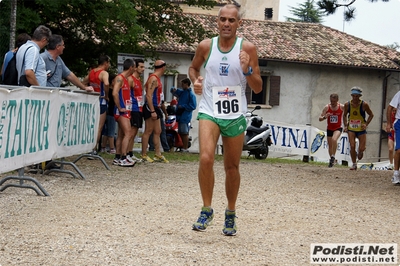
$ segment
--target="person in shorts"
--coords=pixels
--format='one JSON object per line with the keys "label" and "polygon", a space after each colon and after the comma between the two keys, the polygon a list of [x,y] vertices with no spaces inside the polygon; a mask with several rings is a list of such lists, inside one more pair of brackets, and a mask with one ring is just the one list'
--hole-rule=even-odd
{"label": "person in shorts", "polygon": [[328,167],[333,167],[335,160],[335,156],[337,149],[337,143],[343,129],[342,126],[342,121],[343,111],[344,105],[339,103],[339,98],[338,94],[334,93],[330,95],[330,103],[325,106],[319,118],[319,121],[327,120],[327,130],[328,150],[330,158]]}
{"label": "person in shorts", "polygon": [[[224,226],[221,232],[227,236],[232,236],[237,234],[236,219],[236,204],[240,183],[239,165],[244,141],[244,132],[246,128],[246,121],[244,114],[247,109],[247,101],[245,96],[246,84],[256,93],[260,93],[262,89],[262,81],[259,68],[257,50],[255,45],[237,36],[236,32],[242,22],[238,7],[232,4],[228,4],[220,8],[217,18],[217,24],[219,35],[211,39],[205,39],[199,43],[189,69],[189,77],[193,82],[194,92],[202,97],[199,104],[198,118],[199,122],[199,144],[200,148],[198,177],[203,204],[200,214],[196,222],[192,225],[192,229],[198,231],[204,231],[214,218],[214,211],[211,206],[215,179],[214,168],[215,151],[218,139],[222,136],[225,176],[225,188],[228,203],[225,212]],[[201,70],[205,72],[204,79],[200,74]]]}
{"label": "person in shorts", "polygon": [[[368,126],[373,119],[374,115],[368,103],[360,99],[362,95],[362,89],[359,87],[352,87],[351,92],[352,100],[345,103],[344,108],[343,115],[344,131],[348,133],[348,135],[350,146],[350,154],[352,161],[352,165],[349,170],[357,170],[357,166],[356,159],[360,160],[363,158],[363,154],[366,148],[366,136],[367,132],[366,130]],[[359,141],[358,153],[356,150],[356,137]],[[368,115],[368,118],[365,116]]]}

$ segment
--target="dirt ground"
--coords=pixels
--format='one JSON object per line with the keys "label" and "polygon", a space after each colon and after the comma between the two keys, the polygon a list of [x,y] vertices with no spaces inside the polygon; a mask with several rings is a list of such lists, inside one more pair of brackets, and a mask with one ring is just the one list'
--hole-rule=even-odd
{"label": "dirt ground", "polygon": [[0,265],[228,265],[310,265],[310,243],[399,243],[398,225],[400,214],[397,204],[400,200],[400,187],[390,183],[391,172],[360,170],[355,172],[341,167],[312,166],[308,164],[271,164],[254,161],[242,161],[241,168],[242,179],[237,208],[238,235],[232,238],[221,235],[226,204],[222,162],[216,162],[215,168],[216,180],[213,205],[215,212],[214,224],[204,232],[191,231],[191,226],[198,216],[202,204],[197,179],[197,162],[172,162],[168,164],[142,164],[129,169],[111,165],[111,159],[106,161],[112,169],[108,170],[98,161],[84,160],[78,161],[77,166],[86,176],[86,180],[59,173],[47,175],[30,175],[38,180],[51,196],[37,196],[33,189],[9,188],[0,193],[1,208],[0,217]]}

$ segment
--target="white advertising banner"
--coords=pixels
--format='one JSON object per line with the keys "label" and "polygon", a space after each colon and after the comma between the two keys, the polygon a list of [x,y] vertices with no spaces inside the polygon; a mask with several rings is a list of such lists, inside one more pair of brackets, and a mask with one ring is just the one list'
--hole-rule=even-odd
{"label": "white advertising banner", "polygon": [[48,89],[22,87],[13,89],[4,88],[0,86],[0,173],[9,171],[48,160],[84,153],[92,150],[96,143],[99,118],[99,102],[97,94],[81,93],[54,88]]}
{"label": "white advertising banner", "polygon": [[[267,123],[271,128],[272,145],[268,148],[270,152],[281,153],[287,155],[294,155],[313,156],[315,161],[329,162],[328,144],[326,132],[325,130],[321,130],[312,126],[286,124],[281,122],[273,121],[267,121]],[[336,158],[339,163],[344,160],[351,162],[349,150],[349,145],[347,133],[342,133],[338,141],[338,146],[336,154]]]}

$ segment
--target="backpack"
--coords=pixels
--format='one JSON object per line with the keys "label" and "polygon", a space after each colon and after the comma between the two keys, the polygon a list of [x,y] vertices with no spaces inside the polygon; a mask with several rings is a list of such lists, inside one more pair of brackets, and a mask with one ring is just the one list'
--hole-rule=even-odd
{"label": "backpack", "polygon": [[5,70],[3,76],[3,84],[8,85],[18,85],[18,72],[16,66],[16,53],[18,52],[14,52],[13,56],[9,62],[6,69]]}
{"label": "backpack", "polygon": [[[18,86],[19,85],[18,78],[18,73],[16,65],[16,57],[18,50],[15,52],[14,52],[13,56],[9,62],[6,69],[4,70],[3,79],[3,84],[6,85],[14,85]],[[25,56],[28,49],[29,50],[32,46],[26,49],[24,54],[22,66],[22,68],[25,60]]]}

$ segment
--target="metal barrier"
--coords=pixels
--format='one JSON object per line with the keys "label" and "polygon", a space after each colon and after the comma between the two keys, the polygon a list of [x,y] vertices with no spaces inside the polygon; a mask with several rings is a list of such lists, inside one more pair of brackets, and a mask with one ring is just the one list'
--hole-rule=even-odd
{"label": "metal barrier", "polygon": [[[53,158],[54,154],[61,155],[60,159],[51,161],[46,167],[42,167],[42,174],[48,174],[54,172],[71,174],[75,178],[79,177],[73,172],[64,168],[64,166],[68,165],[74,168],[75,170],[82,179],[86,179],[85,175],[80,170],[75,163],[82,158],[91,158],[100,160],[108,171],[110,169],[104,159],[98,155],[92,154],[80,154],[80,156],[72,162],[66,161],[65,157],[76,154],[71,151],[76,150],[82,152],[90,152],[94,145],[88,142],[84,146],[80,146],[79,143],[75,146],[71,144],[72,148],[67,150],[62,147],[67,145],[62,143],[55,144],[53,143],[49,144],[51,152],[44,153],[43,150],[37,157],[41,159],[48,160]],[[13,91],[22,94],[16,90],[45,90],[50,92],[57,91],[61,93],[83,93],[83,94],[96,96],[97,98],[85,97],[91,101],[91,110],[96,110],[91,113],[94,121],[92,130],[93,130],[91,137],[95,140],[97,139],[97,133],[96,122],[98,124],[98,99],[99,93],[74,90],[70,88],[54,88],[34,86],[30,87],[30,88],[18,86],[0,85],[0,88],[5,89],[1,91],[5,96],[2,103],[0,119],[0,139],[4,138],[2,130],[7,126],[12,127],[9,125],[4,125],[4,120],[11,119],[4,114],[7,108],[8,100],[17,101],[14,99],[8,99],[7,96]],[[24,166],[29,165],[29,163],[37,159],[32,159],[36,153],[25,154],[30,158],[26,159],[24,154],[18,156],[14,155],[17,159],[22,157],[22,165],[16,165],[16,169],[18,169],[18,176],[7,176],[0,180],[0,192],[1,192],[10,187],[26,188],[35,190],[34,191],[39,195],[49,196],[49,194],[35,178],[24,175]],[[57,127],[54,125],[46,125],[52,129],[48,129],[52,134],[51,138],[58,137],[70,129],[68,124],[63,120],[61,121],[66,123],[61,125],[64,131],[59,132]],[[6,172],[10,170],[4,162],[9,159],[10,155],[4,159],[3,156],[5,148],[0,142],[0,157],[3,161],[3,167],[8,169],[0,169]],[[57,99],[57,97],[53,95],[54,104],[65,104],[65,102],[70,103],[65,99]],[[55,164],[61,164],[60,169],[53,169],[51,166]],[[77,97],[72,95],[67,97],[71,97],[71,101],[77,101]],[[10,180],[15,180],[20,181],[17,183],[5,183]],[[36,185],[36,187],[26,184],[27,180]],[[52,116],[50,120],[54,121],[56,114],[51,114]],[[25,104],[27,99],[32,100],[28,98],[21,97]],[[35,112],[24,106],[27,109],[26,112]],[[75,115],[78,116],[80,115],[77,110]],[[82,126],[82,130],[86,130],[88,129]],[[58,121],[58,127],[60,127],[60,121]],[[8,94],[3,92],[7,89]],[[22,134],[18,137],[23,139]],[[27,128],[25,130],[31,130],[33,129]],[[51,100],[48,100],[50,106]],[[7,138],[10,136],[6,135],[4,136]],[[56,139],[55,143],[60,140]],[[24,134],[29,135],[25,131]],[[49,154],[53,154],[50,158]],[[13,108],[17,109],[14,105]],[[42,102],[42,99],[38,100]],[[58,116],[57,119],[61,119]],[[73,123],[69,121],[71,125]],[[22,128],[18,131],[22,131]],[[30,117],[30,119],[34,119]],[[6,142],[8,143],[6,138]]]}

